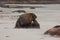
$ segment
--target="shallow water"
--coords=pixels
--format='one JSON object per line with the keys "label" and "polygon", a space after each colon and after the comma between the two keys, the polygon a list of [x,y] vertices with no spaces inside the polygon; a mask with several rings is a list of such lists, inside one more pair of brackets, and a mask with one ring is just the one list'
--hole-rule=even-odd
{"label": "shallow water", "polygon": [[[43,8],[37,8],[33,9],[27,8],[0,8],[0,10],[4,11],[2,12],[0,12],[0,39],[3,40],[60,40],[60,37],[56,37],[48,35],[44,35],[44,32],[49,29],[55,26],[56,25],[60,25],[60,4],[51,4],[47,5],[49,4],[43,5],[44,4],[40,4],[38,5],[34,5],[37,6],[43,6]],[[15,10],[24,10],[28,13],[31,12],[36,14],[37,15],[37,19],[36,19],[39,23],[41,28],[39,29],[14,29],[16,21],[17,21],[18,17],[16,17],[22,14],[25,14],[23,13],[19,13],[17,12],[13,13],[11,12]],[[25,5],[25,4],[22,6],[26,5],[24,6],[29,6],[32,4],[28,5],[29,4]],[[18,5],[19,5],[19,4],[18,3]]]}

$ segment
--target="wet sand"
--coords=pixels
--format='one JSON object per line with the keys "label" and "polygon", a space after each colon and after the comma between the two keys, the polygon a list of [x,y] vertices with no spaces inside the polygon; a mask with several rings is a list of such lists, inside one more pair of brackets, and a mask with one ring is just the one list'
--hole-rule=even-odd
{"label": "wet sand", "polygon": [[[55,5],[43,5],[44,8],[37,8],[33,9],[27,8],[0,8],[0,10],[4,11],[2,12],[0,12],[0,40],[60,40],[60,37],[57,37],[48,35],[44,35],[44,32],[49,29],[55,26],[56,25],[60,25],[60,4],[55,4],[57,5],[53,4]],[[36,14],[37,15],[37,19],[35,19],[39,22],[41,29],[14,29],[16,21],[17,21],[18,17],[16,17],[20,15],[24,13],[17,13],[19,12],[12,13],[12,11],[16,10],[24,10],[28,13],[31,12]]]}

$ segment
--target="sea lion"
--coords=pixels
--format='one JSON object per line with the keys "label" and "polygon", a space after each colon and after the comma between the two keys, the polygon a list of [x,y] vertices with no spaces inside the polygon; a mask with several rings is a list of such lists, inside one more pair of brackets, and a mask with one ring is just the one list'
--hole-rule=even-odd
{"label": "sea lion", "polygon": [[28,13],[24,14],[20,15],[20,16],[17,21],[15,27],[16,28],[40,28],[40,26],[36,19],[38,17],[33,13]]}
{"label": "sea lion", "polygon": [[46,31],[44,34],[48,34],[53,35],[60,36],[60,25],[56,25],[58,26],[55,26],[52,28]]}

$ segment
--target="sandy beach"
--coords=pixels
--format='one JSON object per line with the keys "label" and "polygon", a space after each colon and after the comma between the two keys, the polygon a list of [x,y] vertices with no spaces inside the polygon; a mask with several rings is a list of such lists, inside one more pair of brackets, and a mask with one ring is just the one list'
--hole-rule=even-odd
{"label": "sandy beach", "polygon": [[[48,35],[44,35],[44,32],[49,29],[57,25],[60,25],[60,4],[44,4],[46,5],[42,4],[38,4],[40,5],[27,5],[30,6],[42,6],[42,8],[37,8],[33,9],[27,8],[4,8],[0,7],[0,11],[1,10],[4,12],[0,12],[0,40],[60,40],[60,37],[57,37]],[[41,28],[39,29],[32,29],[34,28],[30,29],[14,29],[15,25],[16,22],[19,17],[18,16],[22,14],[25,14],[23,13],[17,13],[19,12],[12,13],[14,12],[11,12],[15,10],[24,10],[28,13],[35,13],[37,15],[37,19],[36,19],[40,25]],[[26,4],[25,6],[27,6]]]}

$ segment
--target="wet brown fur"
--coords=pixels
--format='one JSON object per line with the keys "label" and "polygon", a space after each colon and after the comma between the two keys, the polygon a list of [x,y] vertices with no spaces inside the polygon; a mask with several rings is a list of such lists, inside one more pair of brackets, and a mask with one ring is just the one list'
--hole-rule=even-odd
{"label": "wet brown fur", "polygon": [[31,13],[28,13],[24,14],[20,15],[20,16],[17,21],[15,27],[16,28],[40,28],[40,26],[36,19],[37,17],[35,14]]}
{"label": "wet brown fur", "polygon": [[59,35],[60,37],[60,25],[58,25],[46,31],[44,34],[56,35],[56,36]]}

